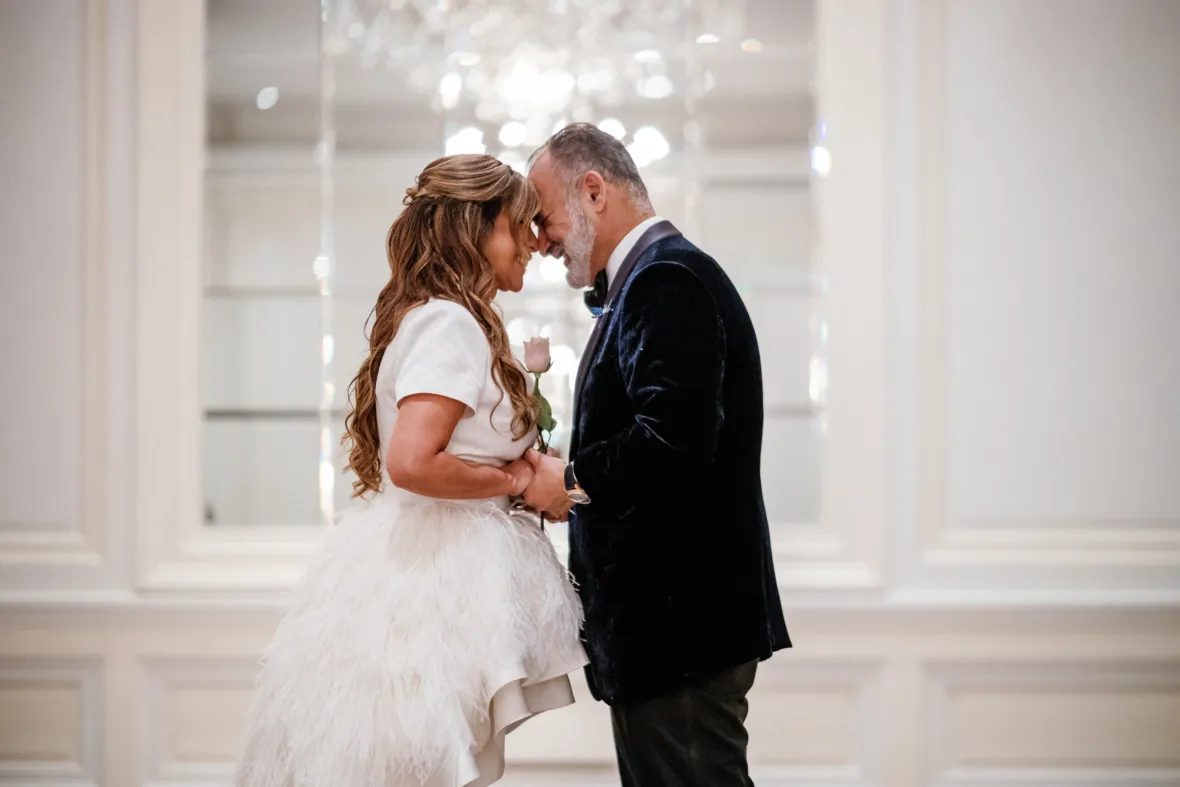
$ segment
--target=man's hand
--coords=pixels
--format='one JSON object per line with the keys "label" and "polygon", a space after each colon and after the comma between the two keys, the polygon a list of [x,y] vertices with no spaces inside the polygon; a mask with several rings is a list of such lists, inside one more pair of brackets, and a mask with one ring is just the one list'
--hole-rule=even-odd
{"label": "man's hand", "polygon": [[564,504],[558,510],[550,510],[545,512],[548,521],[559,523],[563,523],[568,521],[569,514],[575,504],[567,498]]}
{"label": "man's hand", "polygon": [[534,475],[534,471],[530,463],[522,459],[518,459],[504,466],[503,470],[511,477],[510,496],[521,495],[532,480]]}
{"label": "man's hand", "polygon": [[531,482],[524,492],[524,498],[527,504],[536,509],[544,512],[555,521],[565,521],[572,504],[568,497],[565,487],[564,475],[566,463],[555,457],[545,455],[531,448],[525,455],[525,459],[532,467],[534,474]]}

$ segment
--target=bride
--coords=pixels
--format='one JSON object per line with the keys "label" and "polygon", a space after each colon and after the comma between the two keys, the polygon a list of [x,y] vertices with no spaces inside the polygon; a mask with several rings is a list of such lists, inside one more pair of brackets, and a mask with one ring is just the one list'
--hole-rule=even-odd
{"label": "bride", "polygon": [[237,787],[455,787],[491,784],[504,774],[504,735],[532,715],[574,702],[567,675],[587,663],[578,637],[582,610],[565,571],[534,517],[510,509],[509,499],[525,490],[533,472],[522,456],[537,437],[531,378],[512,356],[501,317],[491,301],[498,290],[518,291],[537,240],[531,226],[540,205],[530,182],[491,156],[457,155],[436,160],[421,173],[387,235],[391,277],[375,303],[369,354],[352,383],[346,429],[357,504],[346,512],[301,582],[265,656],[247,726],[245,752],[236,776]]}

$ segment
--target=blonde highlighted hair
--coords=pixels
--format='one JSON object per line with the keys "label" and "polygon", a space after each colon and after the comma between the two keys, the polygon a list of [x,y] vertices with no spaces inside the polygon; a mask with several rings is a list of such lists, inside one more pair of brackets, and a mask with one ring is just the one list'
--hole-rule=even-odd
{"label": "blonde highlighted hair", "polygon": [[350,411],[346,418],[344,442],[349,448],[349,468],[358,478],[353,484],[353,497],[380,490],[382,483],[375,386],[381,360],[406,313],[433,298],[449,300],[464,307],[480,324],[491,348],[493,381],[513,405],[513,436],[521,438],[535,426],[537,417],[524,374],[510,351],[506,330],[498,310],[491,304],[497,290],[492,268],[482,251],[501,212],[506,212],[515,236],[519,255],[529,256],[528,235],[541,203],[529,180],[491,156],[468,154],[443,157],[429,164],[407,190],[402,213],[393,221],[385,242],[391,274],[370,316],[369,353],[349,387]]}

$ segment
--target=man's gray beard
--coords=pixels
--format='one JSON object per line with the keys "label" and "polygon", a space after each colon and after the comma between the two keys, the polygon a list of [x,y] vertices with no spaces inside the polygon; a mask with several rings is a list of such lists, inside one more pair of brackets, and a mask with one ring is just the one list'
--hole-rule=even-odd
{"label": "man's gray beard", "polygon": [[571,204],[567,204],[567,211],[571,221],[571,227],[563,243],[567,266],[567,282],[571,288],[579,289],[590,287],[593,282],[590,274],[591,260],[595,237],[595,230],[581,206],[575,200]]}

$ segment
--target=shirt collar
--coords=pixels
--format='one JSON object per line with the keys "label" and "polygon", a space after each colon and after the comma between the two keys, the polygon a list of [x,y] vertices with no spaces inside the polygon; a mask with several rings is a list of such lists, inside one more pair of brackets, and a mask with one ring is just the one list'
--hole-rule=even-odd
{"label": "shirt collar", "polygon": [[642,221],[626,234],[612,252],[608,260],[606,268],[608,287],[613,283],[614,279],[626,258],[646,230],[655,224],[664,220],[658,216],[652,216]]}

